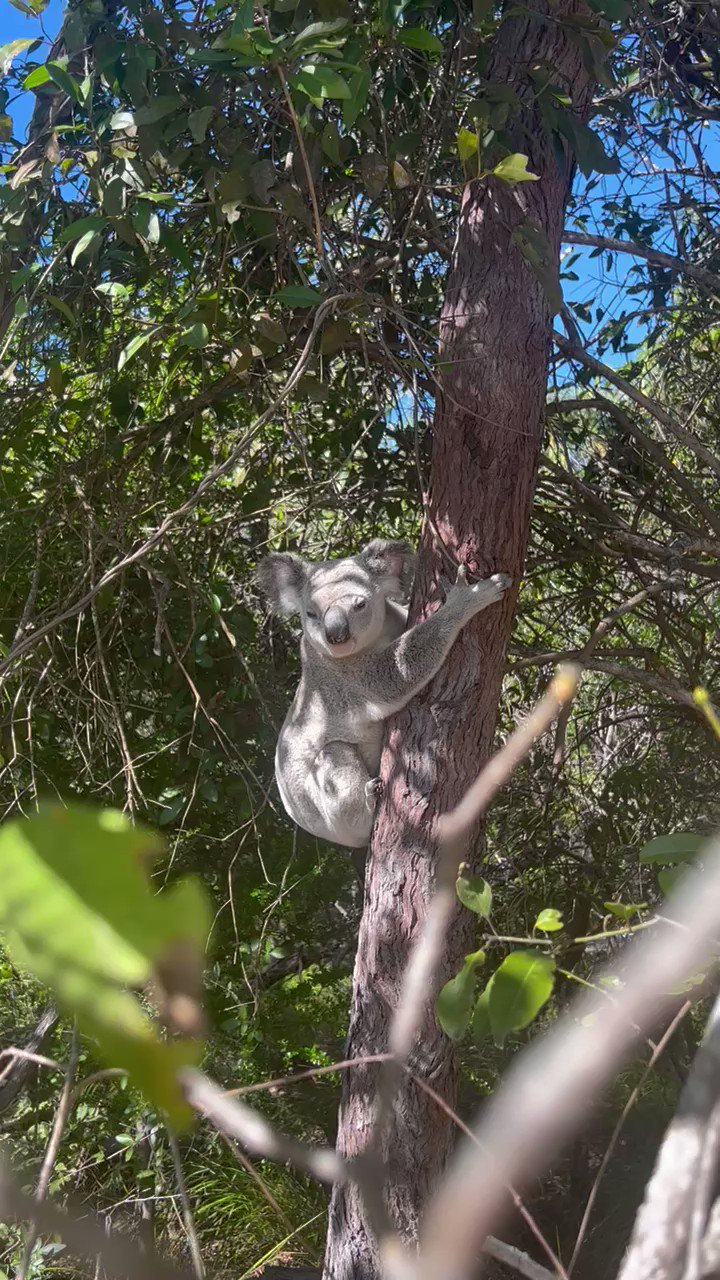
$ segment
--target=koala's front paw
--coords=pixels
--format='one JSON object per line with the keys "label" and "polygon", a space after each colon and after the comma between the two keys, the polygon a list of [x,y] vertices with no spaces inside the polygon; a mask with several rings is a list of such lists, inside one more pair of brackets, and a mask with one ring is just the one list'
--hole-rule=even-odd
{"label": "koala's front paw", "polygon": [[383,793],[384,787],[383,781],[380,777],[376,777],[367,782],[364,789],[366,805],[372,813]]}
{"label": "koala's front paw", "polygon": [[458,570],[457,579],[448,596],[448,603],[458,608],[469,617],[500,599],[512,584],[512,579],[505,573],[494,574],[489,578],[473,584],[467,583],[467,569],[465,565],[461,565]]}

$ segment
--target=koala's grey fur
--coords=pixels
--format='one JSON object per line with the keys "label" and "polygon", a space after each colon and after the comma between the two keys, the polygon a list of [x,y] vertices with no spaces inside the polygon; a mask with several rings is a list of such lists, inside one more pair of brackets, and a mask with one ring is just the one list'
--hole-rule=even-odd
{"label": "koala's grey fur", "polygon": [[470,586],[462,567],[439,610],[406,632],[407,610],[399,601],[409,594],[416,559],[405,542],[374,540],[355,557],[312,564],[291,553],[271,553],[258,564],[257,579],[276,613],[301,615],[303,631],[301,645],[302,677],[280,734],[275,755],[275,774],[281,798],[290,818],[311,834],[353,849],[368,843],[379,786],[378,774],[384,721],[423,688],[438,671],[460,630],[475,614],[501,598],[511,581],[504,573]]}

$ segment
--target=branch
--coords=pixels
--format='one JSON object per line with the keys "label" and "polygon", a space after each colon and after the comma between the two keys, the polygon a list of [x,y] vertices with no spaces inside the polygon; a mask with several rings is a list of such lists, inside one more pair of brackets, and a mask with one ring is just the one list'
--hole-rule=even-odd
{"label": "branch", "polygon": [[625,395],[653,416],[682,444],[693,452],[720,479],[720,461],[695,434],[678,422],[676,418],[659,404],[645,395],[609,366],[591,355],[581,346],[567,339],[556,331],[553,335],[556,346],[566,358],[578,361],[598,376],[609,382]]}
{"label": "branch", "polygon": [[242,1144],[251,1154],[282,1163],[289,1163],[325,1183],[347,1180],[347,1168],[331,1148],[314,1148],[278,1133],[261,1115],[243,1103],[231,1097],[199,1071],[188,1069],[181,1072],[180,1083],[189,1105],[208,1120],[216,1129],[227,1137]]}
{"label": "branch", "polygon": [[643,259],[655,265],[684,274],[716,293],[720,293],[720,276],[691,262],[656,249],[633,242],[608,237],[568,231],[564,231],[561,240],[567,244],[588,246],[626,254]]}
{"label": "branch", "polygon": [[[72,1110],[74,1098],[74,1083],[79,1051],[79,1040],[77,1030],[73,1030],[69,1058],[62,1091],[51,1133],[47,1146],[35,1193],[36,1204],[45,1200],[50,1180],[66,1125]],[[22,1258],[16,1272],[16,1280],[24,1280],[30,1268],[33,1252],[38,1236],[37,1223],[33,1221],[29,1229]]]}
{"label": "branch", "polygon": [[706,1038],[698,1050],[683,1089],[677,1111],[667,1130],[636,1221],[629,1249],[619,1275],[619,1280],[652,1280],[659,1275],[665,1280],[699,1280],[702,1273],[702,1243],[709,1215],[720,1149],[720,1002],[718,998],[710,1016]]}
{"label": "branch", "polygon": [[596,991],[583,994],[545,1036],[540,1037],[515,1063],[485,1109],[474,1131],[478,1144],[464,1142],[426,1211],[418,1260],[412,1271],[416,1280],[467,1280],[475,1271],[477,1253],[505,1207],[505,1185],[529,1181],[543,1170],[552,1156],[573,1133],[636,1039],[638,1029],[644,1033],[653,1023],[668,989],[694,972],[714,951],[720,922],[720,839],[706,846],[705,870],[691,872],[669,903],[670,916],[623,951],[622,964],[607,971],[613,983],[613,1000],[602,999]]}

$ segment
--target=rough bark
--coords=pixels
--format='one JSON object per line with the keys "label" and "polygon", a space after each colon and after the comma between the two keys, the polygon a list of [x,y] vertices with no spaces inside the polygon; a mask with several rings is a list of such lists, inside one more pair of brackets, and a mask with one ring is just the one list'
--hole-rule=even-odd
{"label": "rough bark", "polygon": [[[386,794],[376,819],[367,865],[364,908],[355,967],[347,1054],[354,1057],[383,1051],[409,949],[424,917],[434,875],[432,828],[435,815],[456,803],[491,752],[501,684],[518,583],[523,571],[534,485],[543,432],[550,326],[545,294],[511,239],[513,228],[528,219],[545,232],[556,265],[573,165],[569,155],[561,166],[534,112],[526,69],[541,61],[554,65],[554,81],[565,85],[580,116],[585,113],[592,88],[577,44],[556,21],[563,14],[587,13],[575,0],[559,0],[548,23],[544,4],[535,4],[533,17],[517,16],[501,24],[487,79],[513,86],[526,105],[516,143],[541,181],[510,187],[496,180],[470,183],[465,190],[441,322],[440,357],[448,368],[434,421],[429,504],[431,518],[451,554],[479,576],[504,569],[516,584],[509,598],[478,616],[462,633],[439,676],[389,726],[382,763]],[[416,1239],[420,1211],[445,1163],[453,1138],[453,1122],[409,1080],[398,1098],[386,1152],[386,1198],[393,1220],[405,1238]],[[333,1190],[324,1280],[374,1280],[378,1275],[377,1252],[358,1191],[352,1186]],[[339,1121],[338,1150],[350,1159],[364,1149],[371,1134],[377,1067],[345,1072]],[[452,1047],[436,1025],[430,991],[427,1012],[411,1066],[452,1106],[456,1087],[456,1063]],[[445,569],[429,523],[422,540],[411,618],[417,621],[437,594],[437,577]],[[437,988],[459,968],[461,957],[470,949],[475,923],[469,912],[459,907]]]}

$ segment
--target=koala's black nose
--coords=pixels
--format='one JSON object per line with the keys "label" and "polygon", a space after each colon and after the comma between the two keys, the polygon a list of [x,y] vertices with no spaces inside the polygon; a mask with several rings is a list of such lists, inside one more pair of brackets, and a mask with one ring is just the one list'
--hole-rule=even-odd
{"label": "koala's black nose", "polygon": [[340,607],[332,606],[325,612],[323,621],[325,637],[328,643],[332,645],[345,643],[350,637],[350,625],[346,614]]}

